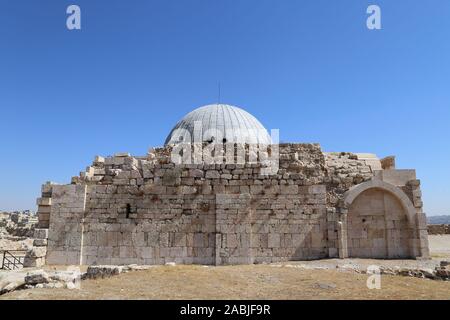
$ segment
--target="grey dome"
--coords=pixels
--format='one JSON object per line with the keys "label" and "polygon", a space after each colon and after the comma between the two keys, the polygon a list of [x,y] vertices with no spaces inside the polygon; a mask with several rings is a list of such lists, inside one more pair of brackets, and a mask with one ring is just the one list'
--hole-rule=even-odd
{"label": "grey dome", "polygon": [[190,112],[179,121],[172,130],[166,139],[165,145],[183,142],[205,142],[210,141],[236,143],[248,143],[271,144],[272,140],[264,126],[253,116],[241,108],[224,104],[214,104],[201,107]]}

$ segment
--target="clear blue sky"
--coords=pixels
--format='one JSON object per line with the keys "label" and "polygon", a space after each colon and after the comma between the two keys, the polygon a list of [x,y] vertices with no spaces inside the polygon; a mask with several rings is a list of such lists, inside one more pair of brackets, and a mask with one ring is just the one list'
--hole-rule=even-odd
{"label": "clear blue sky", "polygon": [[[419,1],[401,0],[392,1],[248,0],[109,1],[76,0],[68,1],[0,0],[0,114],[2,133],[0,137],[0,210],[35,209],[35,198],[39,196],[41,183],[48,180],[65,183],[91,163],[95,155],[108,155],[124,151],[137,155],[144,155],[149,147],[162,145],[166,136],[176,121],[189,111],[201,105],[217,102],[217,82],[222,84],[222,102],[240,106],[252,113],[268,128],[279,128],[281,141],[319,142],[325,151],[373,152],[379,156],[396,155],[398,168],[415,168],[421,180],[426,212],[430,215],[450,213],[450,0]],[[66,9],[69,4],[78,4],[82,11],[82,31],[69,31],[66,27]],[[366,28],[366,9],[369,4],[378,4],[382,11],[382,30],[372,32]]]}

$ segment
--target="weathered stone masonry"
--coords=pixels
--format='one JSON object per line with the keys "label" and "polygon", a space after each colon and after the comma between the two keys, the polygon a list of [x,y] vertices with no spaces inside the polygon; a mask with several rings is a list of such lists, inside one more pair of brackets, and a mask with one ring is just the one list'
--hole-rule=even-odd
{"label": "weathered stone masonry", "polygon": [[280,144],[280,167],[276,175],[262,175],[263,164],[259,162],[240,164],[194,164],[176,165],[170,162],[171,146],[155,149],[144,157],[133,157],[125,153],[105,158],[97,157],[92,166],[73,179],[70,185],[45,184],[39,208],[40,227],[49,228],[47,258],[47,264],[163,264],[169,262],[210,265],[264,263],[291,260],[303,260],[333,257],[360,257],[401,258],[428,257],[427,231],[422,206],[419,183],[413,170],[396,170],[392,158],[379,161],[374,155],[343,153],[323,153],[318,144]]}

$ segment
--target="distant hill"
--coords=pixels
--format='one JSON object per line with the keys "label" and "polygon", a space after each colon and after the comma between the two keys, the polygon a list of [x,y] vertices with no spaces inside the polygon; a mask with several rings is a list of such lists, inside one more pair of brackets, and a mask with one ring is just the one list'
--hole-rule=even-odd
{"label": "distant hill", "polygon": [[441,215],[439,216],[428,216],[427,219],[427,223],[430,224],[450,224],[450,215]]}

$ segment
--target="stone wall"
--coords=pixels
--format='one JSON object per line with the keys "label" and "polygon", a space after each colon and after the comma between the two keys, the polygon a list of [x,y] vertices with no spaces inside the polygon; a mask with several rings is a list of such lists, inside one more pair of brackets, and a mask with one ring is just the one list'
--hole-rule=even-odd
{"label": "stone wall", "polygon": [[51,217],[49,225],[47,261],[48,264],[55,264],[76,265],[80,264],[83,247],[82,243],[84,222],[86,195],[87,185],[52,185],[51,212]]}
{"label": "stone wall", "polygon": [[348,253],[349,257],[381,258],[409,258],[413,257],[410,247],[409,241],[413,236],[413,231],[411,226],[408,222],[408,217],[400,202],[391,194],[379,189],[369,189],[360,194],[350,206],[348,214]]}
{"label": "stone wall", "polygon": [[344,199],[344,195],[350,188],[354,186],[372,179],[375,171],[381,168],[381,163],[377,162],[377,158],[373,155],[367,154],[362,154],[360,159],[358,154],[346,152],[328,152],[324,154],[325,165],[327,170],[325,181],[327,192],[327,219],[328,237],[329,257],[336,258],[343,255],[342,250],[343,245],[341,240],[345,237],[347,230],[342,230],[342,215],[346,212],[343,203]]}
{"label": "stone wall", "polygon": [[[378,175],[382,169],[380,160],[369,154],[335,153],[323,153],[318,144],[280,144],[279,149],[279,169],[270,175],[262,174],[269,164],[261,160],[263,154],[251,155],[253,151],[247,145],[245,151],[245,163],[186,164],[176,165],[170,161],[171,147],[153,149],[146,157],[133,157],[125,153],[106,158],[97,157],[92,165],[72,179],[72,185],[44,184],[39,205],[39,221],[42,226],[49,225],[47,264],[162,264],[170,262],[204,264],[241,264],[313,259],[343,256],[344,248],[348,251],[347,224],[348,207],[345,203],[345,196],[349,189],[373,179],[389,179]],[[421,206],[419,188],[411,179],[398,189],[417,206]],[[418,239],[420,232],[409,224],[405,227],[414,229],[412,237]],[[416,250],[410,255],[418,256]]]}
{"label": "stone wall", "polygon": [[[425,215],[422,210],[423,204],[421,198],[420,181],[416,179],[415,170],[395,170],[395,158],[391,156],[381,160],[370,154],[336,153],[326,153],[325,157],[328,170],[327,190],[328,196],[328,212],[329,238],[336,239],[339,255],[335,253],[334,248],[330,250],[330,256],[349,257],[347,256],[392,258],[399,257],[429,257]],[[369,189],[358,198],[348,194],[359,195],[359,190],[363,190]],[[367,221],[372,221],[376,227],[367,228]],[[394,247],[399,241],[403,241],[402,245]],[[329,241],[330,248],[334,247],[333,242]],[[353,198],[350,202],[346,201],[346,197]],[[333,228],[337,236],[332,237]],[[363,229],[370,229],[369,234]],[[397,207],[399,201],[401,209]]]}
{"label": "stone wall", "polygon": [[[174,187],[169,187],[162,185],[145,184],[132,187],[126,187],[122,185],[96,186],[88,186],[86,206],[86,216],[84,222],[83,251],[83,264],[120,264],[124,263],[153,264],[163,264],[169,262],[183,263],[214,264],[215,258],[214,252],[215,246],[215,215],[214,208],[215,196],[210,194],[192,194],[193,190],[184,186]],[[175,188],[169,192],[167,188]]]}
{"label": "stone wall", "polygon": [[36,203],[38,207],[37,216],[38,214],[38,228],[49,228],[50,213],[51,209],[52,193],[52,188],[55,184],[51,182],[46,182],[41,188],[41,197],[37,199]]}
{"label": "stone wall", "polygon": [[215,264],[226,264],[267,263],[280,261],[317,259],[327,257],[328,253],[327,240],[326,213],[326,194],[324,185],[303,186],[291,185],[282,189],[278,196],[269,193],[232,195],[226,194],[218,195],[216,204],[218,244],[218,259]]}

